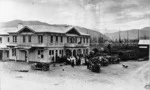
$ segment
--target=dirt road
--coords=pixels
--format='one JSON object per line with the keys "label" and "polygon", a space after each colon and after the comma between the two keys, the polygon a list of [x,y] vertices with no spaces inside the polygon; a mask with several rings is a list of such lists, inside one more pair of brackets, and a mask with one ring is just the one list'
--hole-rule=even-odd
{"label": "dirt road", "polygon": [[[0,79],[1,90],[48,90],[52,89],[59,90],[81,90],[79,89],[86,90],[144,90],[144,84],[145,86],[148,75],[147,77],[148,66],[147,61],[140,62],[136,62],[130,61],[128,62],[122,62],[122,64],[125,64],[129,66],[127,69],[123,68],[121,64],[118,64],[110,65],[106,67],[102,67],[101,72],[102,73],[94,73],[85,68],[87,67],[85,66],[76,66],[73,68],[70,66],[62,66],[58,65],[55,67],[50,67],[50,71],[46,72],[41,71],[37,70],[32,70],[30,69],[30,65],[22,62],[0,62],[0,67],[1,81]],[[29,72],[17,72],[17,70],[29,70]],[[62,68],[63,69],[65,70],[63,72]]]}

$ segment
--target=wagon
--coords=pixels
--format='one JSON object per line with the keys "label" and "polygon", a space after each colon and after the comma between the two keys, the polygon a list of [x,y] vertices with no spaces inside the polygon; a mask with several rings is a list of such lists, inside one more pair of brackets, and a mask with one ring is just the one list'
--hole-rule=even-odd
{"label": "wagon", "polygon": [[49,65],[50,67],[50,63],[44,62],[36,62],[31,65],[31,69],[36,70],[48,71],[50,69]]}
{"label": "wagon", "polygon": [[88,63],[87,68],[93,72],[95,72],[100,73],[101,67],[101,65],[98,59],[99,58],[91,58]]}
{"label": "wagon", "polygon": [[106,57],[108,60],[110,64],[119,64],[120,62],[120,58],[116,55],[110,55],[112,56],[108,55]]}

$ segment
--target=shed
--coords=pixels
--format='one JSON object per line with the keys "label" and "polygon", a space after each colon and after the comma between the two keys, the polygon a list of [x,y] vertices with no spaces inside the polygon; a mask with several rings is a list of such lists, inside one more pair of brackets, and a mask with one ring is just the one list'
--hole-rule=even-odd
{"label": "shed", "polygon": [[149,50],[150,40],[139,40],[138,46],[140,53],[140,57],[144,57],[149,55]]}

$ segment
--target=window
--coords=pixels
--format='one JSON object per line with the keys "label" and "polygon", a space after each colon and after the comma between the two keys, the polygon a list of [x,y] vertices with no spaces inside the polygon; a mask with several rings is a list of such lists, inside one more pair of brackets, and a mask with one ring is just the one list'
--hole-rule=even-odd
{"label": "window", "polygon": [[85,38],[83,38],[83,42],[85,43]]}
{"label": "window", "polygon": [[31,42],[31,36],[29,34],[28,38],[28,42]]}
{"label": "window", "polygon": [[67,37],[67,43],[69,43],[69,37]]}
{"label": "window", "polygon": [[53,43],[53,36],[51,36],[51,43]]}
{"label": "window", "polygon": [[7,57],[9,57],[9,51],[5,52],[7,53]]}
{"label": "window", "polygon": [[54,50],[52,50],[52,55],[54,55]]}
{"label": "window", "polygon": [[38,57],[40,58],[44,58],[44,50],[38,50]]}
{"label": "window", "polygon": [[71,44],[72,42],[73,44],[74,39],[72,36],[70,39]]}
{"label": "window", "polygon": [[88,38],[86,38],[87,41],[86,42],[88,43]]}
{"label": "window", "polygon": [[54,50],[49,50],[49,55],[54,55]]}
{"label": "window", "polygon": [[88,56],[88,49],[86,49],[86,53]]}
{"label": "window", "polygon": [[0,43],[2,43],[2,37],[0,37]]}
{"label": "window", "polygon": [[9,36],[7,40],[9,43]]}
{"label": "window", "polygon": [[80,37],[80,43],[82,43],[82,37]]}
{"label": "window", "polygon": [[39,43],[43,43],[43,36],[41,35],[38,36],[38,41]]}
{"label": "window", "polygon": [[61,54],[62,54],[63,57],[63,49]]}
{"label": "window", "polygon": [[61,35],[61,43],[63,43],[63,37]]}
{"label": "window", "polygon": [[52,55],[52,50],[49,50],[49,55]]}
{"label": "window", "polygon": [[12,49],[12,56],[16,56],[16,49]]}
{"label": "window", "polygon": [[23,42],[25,43],[26,42],[25,38],[27,37],[23,36]]}
{"label": "window", "polygon": [[83,49],[83,53],[85,56],[85,49]]}
{"label": "window", "polygon": [[58,36],[56,36],[56,43],[58,43]]}
{"label": "window", "polygon": [[75,37],[75,43],[77,43],[77,37]]}
{"label": "window", "polygon": [[17,42],[17,36],[13,36],[13,42]]}
{"label": "window", "polygon": [[61,50],[59,50],[59,54],[61,55]]}

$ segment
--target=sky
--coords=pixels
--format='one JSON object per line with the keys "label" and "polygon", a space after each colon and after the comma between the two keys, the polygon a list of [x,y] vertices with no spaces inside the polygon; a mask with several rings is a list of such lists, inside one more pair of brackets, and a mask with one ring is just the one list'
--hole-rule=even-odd
{"label": "sky", "polygon": [[140,29],[144,27],[150,26],[150,0],[0,0],[0,22],[5,22],[15,20],[23,20],[27,21],[32,20],[36,20],[49,23],[50,24],[64,24],[75,25],[95,30],[99,31],[103,33],[116,32],[114,31],[133,29]]}

